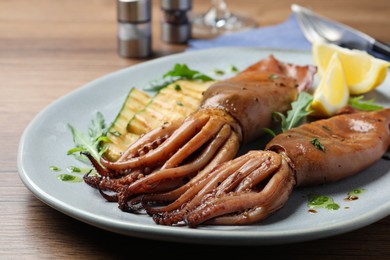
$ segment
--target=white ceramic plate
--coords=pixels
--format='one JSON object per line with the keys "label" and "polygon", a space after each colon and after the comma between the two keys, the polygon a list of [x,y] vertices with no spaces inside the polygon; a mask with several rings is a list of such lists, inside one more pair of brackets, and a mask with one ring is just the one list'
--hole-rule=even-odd
{"label": "white ceramic plate", "polygon": [[[152,80],[159,78],[177,63],[184,63],[195,69],[207,74],[217,69],[227,69],[231,64],[241,69],[271,54],[283,61],[299,64],[312,64],[311,53],[302,52],[248,48],[219,48],[179,54],[157,59],[121,70],[98,79],[61,98],[39,113],[26,129],[21,139],[18,156],[18,166],[21,179],[34,195],[48,205],[76,219],[100,228],[125,235],[161,240],[194,243],[247,245],[256,244],[277,244],[304,241],[327,237],[357,229],[377,221],[389,215],[390,211],[390,176],[389,172],[390,162],[383,159],[368,169],[353,177],[337,183],[321,186],[295,190],[284,208],[263,222],[255,225],[243,226],[203,226],[193,229],[186,227],[175,227],[156,225],[148,215],[136,215],[125,213],[118,209],[117,204],[106,202],[97,191],[83,183],[68,183],[57,180],[57,174],[48,168],[52,165],[64,168],[72,165],[81,166],[72,156],[67,156],[65,152],[73,146],[72,138],[67,125],[68,123],[85,132],[90,121],[98,111],[102,112],[107,122],[113,120],[131,86],[142,87]],[[308,213],[307,196],[314,193],[331,197],[341,206],[339,210],[318,209],[316,214]],[[390,78],[368,96],[386,107],[390,106]],[[366,190],[357,200],[348,202],[344,200],[349,192],[356,188],[362,188]]]}

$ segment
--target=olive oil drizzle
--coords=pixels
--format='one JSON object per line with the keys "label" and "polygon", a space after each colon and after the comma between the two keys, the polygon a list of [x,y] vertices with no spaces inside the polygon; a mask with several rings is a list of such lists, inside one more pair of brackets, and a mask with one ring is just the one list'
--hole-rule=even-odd
{"label": "olive oil drizzle", "polygon": [[308,202],[308,206],[310,209],[314,209],[323,208],[331,210],[337,210],[341,207],[336,203],[335,203],[333,199],[330,197],[322,195],[315,195],[311,194],[313,195],[309,195]]}
{"label": "olive oil drizzle", "polygon": [[363,193],[364,193],[365,189],[361,188],[358,188],[353,190],[346,195],[348,195],[345,199],[344,197],[344,201],[352,201],[357,200],[359,199],[359,195]]}

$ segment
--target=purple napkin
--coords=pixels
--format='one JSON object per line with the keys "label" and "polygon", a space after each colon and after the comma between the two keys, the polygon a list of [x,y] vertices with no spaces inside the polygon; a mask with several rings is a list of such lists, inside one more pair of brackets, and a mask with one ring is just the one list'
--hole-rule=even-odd
{"label": "purple napkin", "polygon": [[293,14],[284,22],[277,25],[260,27],[245,31],[224,35],[211,39],[193,39],[188,42],[189,46],[188,51],[202,49],[217,47],[231,46],[254,47],[259,47],[283,49],[307,50],[311,50],[311,43],[306,39],[301,30],[294,14]]}

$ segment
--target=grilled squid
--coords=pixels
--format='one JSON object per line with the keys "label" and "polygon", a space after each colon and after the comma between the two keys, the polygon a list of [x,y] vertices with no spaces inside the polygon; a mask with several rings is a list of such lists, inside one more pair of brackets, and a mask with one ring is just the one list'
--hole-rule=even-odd
{"label": "grilled squid", "polygon": [[286,113],[291,107],[291,103],[296,99],[299,92],[311,86],[317,68],[309,65],[301,66],[280,62],[274,56],[270,56],[252,65],[232,78],[215,83],[205,91],[199,109],[182,121],[168,123],[142,136],[126,150],[118,160],[114,162],[102,158],[100,162],[95,161],[90,155],[89,158],[98,172],[98,176],[85,176],[84,180],[90,185],[98,189],[107,200],[119,202],[119,207],[123,210],[134,212],[138,209],[134,205],[140,205],[140,199],[138,195],[166,192],[170,192],[169,199],[178,198],[198,182],[202,180],[216,167],[222,163],[233,159],[242,145],[260,137],[263,128],[270,128],[273,122],[272,117],[273,112]]}
{"label": "grilled squid", "polygon": [[284,206],[294,188],[302,186],[315,185],[338,181],[356,174],[373,164],[381,158],[390,146],[390,108],[375,112],[361,112],[338,115],[328,119],[319,120],[287,131],[275,137],[266,145],[265,150],[251,151],[246,154],[224,163],[206,173],[200,178],[178,198],[169,193],[155,194],[147,194],[140,198],[140,202],[156,223],[164,225],[174,225],[180,223],[185,223],[191,227],[195,227],[201,224],[216,225],[239,225],[256,223],[266,218],[276,211]]}

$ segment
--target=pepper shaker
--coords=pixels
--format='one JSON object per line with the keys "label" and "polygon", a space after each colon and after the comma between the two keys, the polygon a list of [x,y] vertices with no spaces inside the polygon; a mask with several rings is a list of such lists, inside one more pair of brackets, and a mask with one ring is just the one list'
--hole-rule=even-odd
{"label": "pepper shaker", "polygon": [[188,41],[191,37],[191,17],[192,1],[190,0],[161,0],[160,4],[161,8],[161,39],[166,42],[173,43],[184,43]]}
{"label": "pepper shaker", "polygon": [[151,0],[117,0],[118,35],[118,52],[120,56],[128,58],[143,58],[149,56],[151,53]]}

